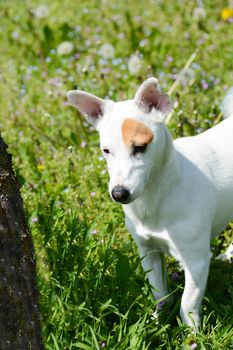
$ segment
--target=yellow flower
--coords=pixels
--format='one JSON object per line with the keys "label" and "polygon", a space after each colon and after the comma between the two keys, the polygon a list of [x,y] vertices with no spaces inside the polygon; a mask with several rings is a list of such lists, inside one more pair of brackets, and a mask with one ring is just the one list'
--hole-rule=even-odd
{"label": "yellow flower", "polygon": [[38,170],[44,170],[45,168],[45,166],[41,164],[38,164],[37,167]]}
{"label": "yellow flower", "polygon": [[233,8],[224,8],[221,12],[221,18],[225,21],[232,17],[233,17]]}

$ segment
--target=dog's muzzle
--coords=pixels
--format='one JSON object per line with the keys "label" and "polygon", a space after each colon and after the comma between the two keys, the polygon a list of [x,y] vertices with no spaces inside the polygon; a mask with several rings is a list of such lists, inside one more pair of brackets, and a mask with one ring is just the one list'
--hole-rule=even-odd
{"label": "dog's muzzle", "polygon": [[121,185],[116,185],[112,190],[111,195],[112,197],[115,201],[123,204],[128,202],[130,195],[130,193],[128,189]]}

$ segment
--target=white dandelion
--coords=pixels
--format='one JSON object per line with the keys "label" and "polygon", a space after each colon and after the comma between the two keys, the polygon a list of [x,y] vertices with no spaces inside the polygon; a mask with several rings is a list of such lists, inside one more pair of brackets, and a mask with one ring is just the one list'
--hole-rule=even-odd
{"label": "white dandelion", "polygon": [[62,42],[62,43],[58,45],[57,49],[57,53],[59,56],[71,54],[70,53],[73,51],[74,47],[73,43],[69,41],[66,41]]}
{"label": "white dandelion", "polygon": [[49,7],[46,5],[41,5],[36,8],[31,10],[33,14],[36,18],[40,19],[48,17],[50,12]]}
{"label": "white dandelion", "polygon": [[108,44],[104,44],[100,47],[98,52],[100,56],[101,56],[105,59],[110,59],[114,57],[115,51],[114,47],[110,44],[106,43]]}
{"label": "white dandelion", "polygon": [[206,17],[206,12],[204,7],[203,6],[199,6],[199,7],[194,8],[193,13],[192,15],[194,20],[199,21],[204,20]]}
{"label": "white dandelion", "polygon": [[141,60],[138,55],[134,54],[132,55],[131,55],[128,61],[128,69],[130,73],[131,74],[133,75],[138,73],[140,70],[142,66],[142,64]]}
{"label": "white dandelion", "polygon": [[184,86],[192,84],[195,79],[195,73],[193,69],[189,68],[185,68],[181,70],[178,74],[178,79],[181,83]]}

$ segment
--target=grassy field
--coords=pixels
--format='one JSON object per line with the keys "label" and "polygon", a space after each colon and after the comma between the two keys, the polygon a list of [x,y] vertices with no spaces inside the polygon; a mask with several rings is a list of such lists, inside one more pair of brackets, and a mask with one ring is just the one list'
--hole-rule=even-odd
{"label": "grassy field", "polygon": [[[220,120],[219,105],[226,91],[233,83],[233,25],[230,11],[222,11],[230,6],[227,1],[213,0],[203,1],[204,7],[198,2],[185,0],[153,1],[76,1],[68,0],[60,1],[10,0],[0,2],[0,51],[1,55],[0,66],[0,119],[2,134],[13,156],[15,170],[21,184],[27,219],[33,236],[36,253],[44,342],[47,350],[100,349],[134,350],[177,349],[202,349],[218,350],[233,349],[233,269],[231,264],[213,260],[203,308],[203,329],[198,335],[190,335],[190,331],[180,324],[178,317],[179,303],[183,288],[183,275],[175,261],[168,259],[171,282],[175,303],[170,313],[164,313],[160,325],[153,318],[155,304],[147,281],[141,267],[135,244],[125,229],[121,207],[111,202],[107,190],[108,178],[104,162],[98,147],[98,138],[95,132],[66,101],[65,92],[73,88],[80,88],[106,98],[121,99],[132,97],[140,82],[150,76],[158,77],[163,88],[166,92],[178,78],[181,82],[171,97],[177,107],[168,126],[174,137],[192,135],[208,128]],[[232,227],[231,226],[213,243],[213,255],[219,254],[232,239]],[[188,59],[195,52],[197,57],[187,71],[182,70]]]}

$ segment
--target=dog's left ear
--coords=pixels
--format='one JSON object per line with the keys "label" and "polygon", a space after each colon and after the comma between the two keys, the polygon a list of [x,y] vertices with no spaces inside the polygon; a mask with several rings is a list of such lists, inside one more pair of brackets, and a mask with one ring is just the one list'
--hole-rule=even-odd
{"label": "dog's left ear", "polygon": [[136,104],[139,108],[143,110],[143,112],[147,113],[151,112],[153,108],[158,111],[160,111],[165,117],[171,110],[171,103],[168,95],[164,93],[160,90],[159,84],[157,79],[152,77],[143,82],[142,84],[137,91],[135,95],[134,100]]}
{"label": "dog's left ear", "polygon": [[75,108],[79,110],[80,113],[84,115],[89,122],[95,126],[96,126],[99,120],[103,115],[106,101],[89,93],[83,91],[77,90],[72,90],[68,92],[67,93],[67,97],[70,105],[74,106]]}

